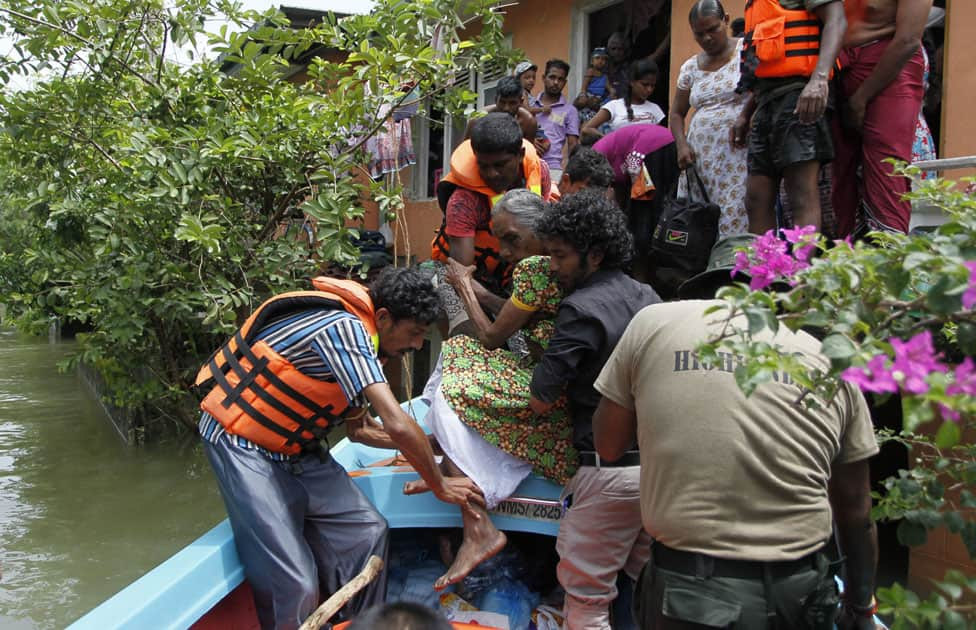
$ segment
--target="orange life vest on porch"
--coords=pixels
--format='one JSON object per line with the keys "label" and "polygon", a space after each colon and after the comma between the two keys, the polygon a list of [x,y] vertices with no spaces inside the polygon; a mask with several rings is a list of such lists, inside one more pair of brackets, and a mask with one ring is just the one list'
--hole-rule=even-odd
{"label": "orange life vest on porch", "polygon": [[[450,163],[451,169],[438,185],[437,190],[438,202],[444,216],[432,244],[431,258],[445,263],[449,256],[449,242],[446,232],[446,211],[449,198],[458,187],[486,196],[492,208],[504,194],[496,192],[484,183],[478,170],[476,159],[470,140],[465,140],[452,154]],[[475,278],[481,280],[494,277],[497,288],[507,284],[506,280],[510,274],[510,265],[503,265],[500,259],[498,239],[488,230],[477,230],[474,237],[475,257]],[[526,188],[542,196],[548,201],[553,191],[542,191],[541,161],[531,143],[523,139],[524,156],[522,165]]]}
{"label": "orange life vest on porch", "polygon": [[294,291],[275,296],[263,303],[231,338],[216,351],[198,373],[195,386],[210,390],[200,405],[202,409],[217,419],[227,432],[249,440],[270,451],[292,455],[323,437],[329,424],[343,416],[350,405],[338,383],[325,381],[305,375],[263,340],[255,340],[257,333],[273,319],[292,312],[315,308],[347,311],[360,319],[373,341],[375,351],[378,347],[378,335],[375,323],[375,310],[366,288],[354,281],[320,277],[313,280],[316,291]]}
{"label": "orange life vest on porch", "polygon": [[[761,78],[800,77],[810,77],[816,68],[819,57],[822,26],[816,15],[804,9],[790,10],[783,8],[778,0],[748,0],[745,10],[745,35],[742,55],[745,66],[755,65],[755,76]],[[751,56],[758,60],[758,65],[748,63]]]}

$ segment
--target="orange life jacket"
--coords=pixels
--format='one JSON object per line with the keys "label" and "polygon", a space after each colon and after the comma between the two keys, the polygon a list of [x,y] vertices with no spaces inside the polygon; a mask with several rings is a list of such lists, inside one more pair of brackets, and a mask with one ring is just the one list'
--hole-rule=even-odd
{"label": "orange life jacket", "polygon": [[322,438],[330,423],[338,419],[348,410],[349,404],[338,383],[325,381],[305,375],[262,340],[255,340],[257,333],[272,319],[296,311],[314,308],[348,311],[360,320],[373,340],[374,350],[378,350],[378,335],[375,323],[375,310],[365,287],[353,281],[321,277],[312,280],[316,291],[294,291],[275,296],[262,304],[227,342],[213,354],[197,375],[195,386],[209,390],[200,407],[217,419],[227,432],[247,439],[271,451],[293,455]]}
{"label": "orange life jacket", "polygon": [[[505,194],[496,192],[484,183],[478,170],[476,159],[470,140],[466,140],[451,154],[451,171],[438,183],[437,192],[438,202],[444,216],[432,244],[431,258],[445,263],[449,256],[449,242],[446,232],[446,210],[449,199],[457,188],[464,188],[488,197],[491,208]],[[511,266],[501,262],[498,239],[487,229],[476,230],[474,239],[475,253],[475,278],[487,284],[489,289],[500,289],[510,278]],[[549,191],[542,191],[541,161],[538,157],[534,147],[529,141],[523,139],[524,156],[522,164],[526,188],[542,196],[547,201],[551,199],[555,185],[551,185]]]}
{"label": "orange life jacket", "polygon": [[784,9],[778,0],[748,0],[745,10],[745,35],[742,55],[745,66],[750,67],[749,57],[758,58],[758,65],[753,61],[755,76],[761,78],[798,77],[810,77],[816,68],[819,57],[822,26],[816,15],[804,9],[790,10]]}

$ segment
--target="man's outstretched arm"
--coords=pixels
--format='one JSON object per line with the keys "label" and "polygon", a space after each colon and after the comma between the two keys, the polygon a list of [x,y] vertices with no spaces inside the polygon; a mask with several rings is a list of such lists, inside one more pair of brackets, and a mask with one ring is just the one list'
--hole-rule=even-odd
{"label": "man's outstretched arm", "polygon": [[477,485],[466,477],[444,478],[437,464],[429,440],[420,427],[400,406],[387,383],[375,383],[364,389],[365,395],[383,422],[383,427],[385,431],[439,500],[458,505],[477,518],[479,517],[473,506],[485,507],[484,499]]}

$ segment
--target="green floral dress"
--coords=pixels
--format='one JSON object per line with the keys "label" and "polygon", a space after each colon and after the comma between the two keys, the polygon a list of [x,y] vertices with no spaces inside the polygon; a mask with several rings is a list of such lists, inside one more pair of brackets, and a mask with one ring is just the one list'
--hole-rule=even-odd
{"label": "green floral dress", "polygon": [[[563,485],[576,471],[578,455],[572,445],[572,424],[567,412],[565,398],[561,398],[544,417],[537,416],[529,407],[530,393],[529,387],[535,362],[528,358],[523,359],[506,349],[487,350],[477,339],[460,335],[449,339],[442,345],[442,394],[463,423],[476,430],[487,442],[533,465],[535,472]],[[511,301],[519,308],[541,314],[537,322],[522,330],[526,338],[545,349],[554,331],[554,316],[564,295],[549,269],[549,257],[533,256],[518,263],[513,270]]]}

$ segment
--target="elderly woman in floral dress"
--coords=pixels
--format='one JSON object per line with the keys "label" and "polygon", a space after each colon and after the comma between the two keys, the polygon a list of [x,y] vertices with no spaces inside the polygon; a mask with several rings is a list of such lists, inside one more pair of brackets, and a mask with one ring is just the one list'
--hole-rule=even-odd
{"label": "elderly woman in floral dress", "polygon": [[[431,406],[426,420],[445,454],[445,474],[469,477],[482,489],[489,509],[512,494],[522,480],[533,471],[558,483],[564,483],[575,472],[578,456],[572,446],[572,426],[563,400],[542,419],[531,411],[529,385],[535,360],[554,332],[553,319],[563,295],[549,268],[548,257],[541,256],[542,247],[532,228],[545,207],[542,198],[526,189],[510,190],[492,210],[492,231],[499,238],[501,258],[513,262],[512,295],[492,322],[478,304],[471,267],[465,267],[451,260],[447,277],[460,296],[476,330],[477,338],[460,335],[447,339],[442,346],[441,361],[427,385],[424,396]],[[438,590],[463,579],[476,565],[504,548],[506,538],[483,513],[479,518],[463,511],[464,540],[448,572],[434,583]],[[520,330],[531,349],[528,356],[505,349],[506,341]],[[408,494],[425,490],[422,482],[412,482],[404,489]]]}

